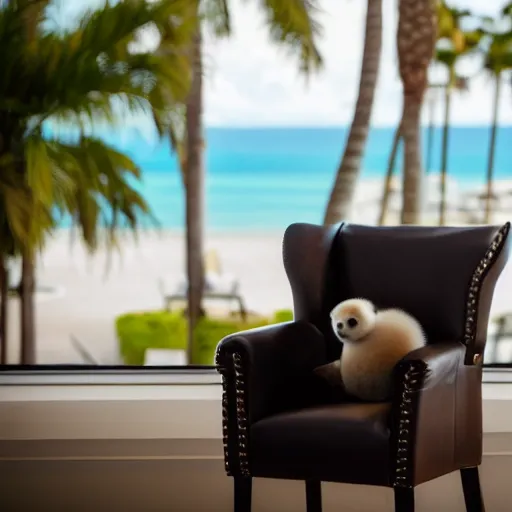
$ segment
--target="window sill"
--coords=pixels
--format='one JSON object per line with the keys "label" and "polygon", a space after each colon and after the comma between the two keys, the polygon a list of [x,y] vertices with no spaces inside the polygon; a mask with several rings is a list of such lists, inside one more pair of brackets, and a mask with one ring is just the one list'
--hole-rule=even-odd
{"label": "window sill", "polygon": [[156,369],[145,367],[134,369],[129,367],[103,368],[91,367],[93,368],[67,370],[58,369],[12,370],[0,372],[0,398],[2,386],[67,386],[142,385],[200,385],[221,384],[221,378],[218,372],[212,368],[179,369],[175,368],[160,368]]}
{"label": "window sill", "polygon": [[[220,374],[212,367],[196,367],[192,368],[168,367],[151,368],[147,367],[80,367],[66,368],[52,367],[41,369],[41,367],[34,367],[30,369],[20,369],[15,366],[7,367],[0,367],[0,398],[2,386],[65,386],[144,385],[202,385],[221,384]],[[483,383],[512,383],[512,368],[483,368]]]}
{"label": "window sill", "polygon": [[[196,439],[217,440],[222,439],[221,396],[222,391],[218,375],[206,371],[203,375],[167,374],[164,381],[157,381],[154,373],[152,382],[149,375],[131,375],[130,384],[116,382],[113,374],[111,383],[98,384],[96,376],[90,375],[81,382],[63,382],[49,386],[41,385],[44,379],[39,381],[23,382],[22,376],[1,375],[0,384],[6,384],[5,379],[10,378],[9,385],[0,386],[0,440],[100,440]],[[483,433],[512,433],[512,382],[493,382],[483,383]],[[486,380],[490,380],[490,373],[503,376],[503,372],[486,372]],[[20,385],[14,383],[19,376],[21,380]]]}

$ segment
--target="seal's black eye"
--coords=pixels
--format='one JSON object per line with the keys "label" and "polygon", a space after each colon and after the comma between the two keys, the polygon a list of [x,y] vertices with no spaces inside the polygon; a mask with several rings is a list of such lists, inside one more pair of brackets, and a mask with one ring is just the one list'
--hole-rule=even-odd
{"label": "seal's black eye", "polygon": [[338,330],[342,330],[344,326],[343,322],[337,322],[336,326]]}
{"label": "seal's black eye", "polygon": [[349,328],[353,328],[357,326],[358,324],[358,323],[357,319],[353,318],[349,318],[347,321]]}

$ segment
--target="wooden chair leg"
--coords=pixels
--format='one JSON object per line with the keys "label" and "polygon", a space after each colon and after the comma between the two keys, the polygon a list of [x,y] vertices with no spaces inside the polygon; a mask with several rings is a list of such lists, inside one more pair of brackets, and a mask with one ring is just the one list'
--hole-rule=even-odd
{"label": "wooden chair leg", "polygon": [[251,512],[252,490],[252,478],[248,477],[234,477],[234,512]]}
{"label": "wooden chair leg", "polygon": [[463,491],[467,512],[485,512],[485,506],[483,500],[480,483],[478,467],[472,467],[468,468],[464,468],[460,470]]}
{"label": "wooden chair leg", "polygon": [[395,487],[394,490],[395,508],[395,512],[414,512],[415,507],[414,496],[414,488],[409,488]]}
{"label": "wooden chair leg", "polygon": [[306,492],[306,496],[307,512],[322,512],[322,501],[321,486],[321,482],[316,480],[307,480],[305,483]]}

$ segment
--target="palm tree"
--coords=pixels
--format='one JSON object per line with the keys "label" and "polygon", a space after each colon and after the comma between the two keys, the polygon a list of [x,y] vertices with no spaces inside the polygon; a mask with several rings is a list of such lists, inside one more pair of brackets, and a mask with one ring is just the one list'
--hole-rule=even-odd
{"label": "palm tree", "polygon": [[437,89],[442,85],[429,83],[428,90],[429,121],[428,125],[427,136],[426,160],[425,173],[428,174],[432,169],[433,146],[435,130],[435,115],[437,100]]}
{"label": "palm tree", "polygon": [[188,336],[188,363],[192,364],[195,328],[202,313],[202,299],[205,280],[203,260],[205,183],[203,141],[203,71],[202,48],[202,36],[200,26],[196,32],[192,49],[192,83],[186,109],[186,158],[184,170],[186,201],[186,253],[188,284],[187,310],[189,323]]}
{"label": "palm tree", "polygon": [[[6,256],[14,254],[22,257],[23,274],[20,288],[21,308],[21,363],[35,364],[34,305],[34,269],[36,252],[43,246],[47,234],[57,227],[62,215],[69,215],[79,230],[83,240],[92,251],[104,242],[115,248],[118,227],[127,227],[136,232],[144,219],[151,216],[148,206],[130,182],[140,178],[140,171],[131,159],[91,135],[94,126],[116,126],[120,105],[132,113],[151,112],[163,131],[171,125],[174,105],[185,99],[189,88],[189,65],[187,57],[182,50],[191,40],[196,20],[184,0],[122,2],[85,13],[75,29],[64,31],[48,28],[46,8],[49,0],[12,0],[0,9],[0,59],[2,63],[2,75],[0,79],[0,254],[4,266]],[[133,44],[140,41],[140,31],[150,24],[160,35],[160,51],[133,51]],[[43,129],[49,123],[65,124],[74,128],[74,134],[65,140],[55,135],[45,135]]]}
{"label": "palm tree", "polygon": [[460,27],[462,21],[472,14],[468,11],[450,7],[442,0],[438,8],[439,30],[435,60],[446,68],[448,75],[447,80],[443,87],[445,95],[443,132],[442,137],[441,171],[440,182],[439,224],[444,226],[446,219],[446,191],[448,168],[448,157],[450,114],[451,99],[453,89],[467,90],[467,79],[457,76],[456,65],[459,59],[477,48],[481,38],[481,31],[463,31]]}
{"label": "palm tree", "polygon": [[[491,127],[486,180],[487,182],[485,200],[485,213],[484,222],[491,223],[493,190],[494,168],[494,161],[498,124],[500,94],[503,77],[503,73],[507,70],[512,69],[512,32],[500,33],[489,31],[485,31],[490,40],[485,56],[484,68],[492,78],[495,83],[493,113],[493,118]],[[502,11],[502,15],[507,17],[512,21],[512,3],[506,6]]]}
{"label": "palm tree", "polygon": [[397,127],[394,134],[391,152],[388,160],[388,164],[384,182],[383,193],[380,206],[380,212],[378,221],[378,225],[384,225],[392,191],[392,180],[395,168],[396,159],[398,152],[400,142],[402,137],[401,136],[400,127]]}
{"label": "palm tree", "polygon": [[[218,37],[229,36],[231,27],[229,5],[228,0],[195,0],[191,3],[199,14],[202,27],[198,28],[191,51],[193,66],[193,77],[185,115],[186,121],[185,129],[174,131],[171,135],[171,142],[180,149],[186,200],[186,248],[188,295],[188,359],[191,363],[195,327],[202,313],[202,300],[204,288],[203,248],[204,228],[204,187],[205,177],[203,153],[204,149],[203,132],[203,46],[201,28],[208,27]],[[317,10],[315,0],[268,0],[262,3],[268,30],[273,41],[290,47],[299,55],[301,71],[307,74],[321,65],[321,58],[315,44],[315,37],[320,30],[314,16]]]}
{"label": "palm tree", "polygon": [[[383,193],[380,206],[380,212],[378,222],[379,225],[384,225],[389,205],[389,201],[392,191],[392,180],[395,169],[396,160],[401,139],[400,126],[395,131],[392,147],[388,161],[387,169],[384,182]],[[429,123],[427,135],[427,159],[425,173],[427,175],[432,168],[432,158],[434,127],[434,110],[435,104],[434,97],[430,99]],[[467,90],[467,79],[461,77],[457,77],[454,88],[458,90]],[[427,89],[431,92],[439,88],[446,89],[446,84],[430,84]],[[445,194],[442,194],[441,201],[445,201]]]}
{"label": "palm tree", "polygon": [[352,121],[345,148],[330,195],[324,218],[324,225],[333,224],[347,217],[349,213],[356,187],[369,130],[370,121],[379,69],[382,44],[382,0],[367,0],[367,7],[363,54],[358,96]]}
{"label": "palm tree", "polygon": [[420,143],[420,115],[422,103],[427,86],[427,75],[429,65],[434,53],[437,25],[436,6],[431,0],[399,0],[399,17],[397,35],[397,45],[400,75],[403,86],[403,108],[400,127],[404,145],[403,190],[403,200],[401,220],[402,224],[416,224],[420,221],[421,205],[421,191],[422,169]]}

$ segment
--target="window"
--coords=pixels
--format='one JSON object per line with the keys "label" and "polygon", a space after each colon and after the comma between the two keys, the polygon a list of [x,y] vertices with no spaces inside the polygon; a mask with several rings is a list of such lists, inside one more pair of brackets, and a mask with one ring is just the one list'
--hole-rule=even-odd
{"label": "window", "polygon": [[[32,156],[26,164],[29,183],[45,202],[44,188],[53,189],[51,212],[56,226],[43,226],[43,208],[35,224],[45,243],[33,269],[7,250],[3,256],[7,286],[3,309],[2,370],[36,364],[43,368],[145,368],[150,373],[158,367],[212,369],[215,347],[222,336],[251,327],[291,320],[293,303],[280,252],[284,229],[293,222],[322,223],[354,111],[364,39],[365,5],[357,3],[323,0],[323,12],[314,15],[323,27],[323,35],[314,36],[325,65],[306,82],[300,75],[298,58],[270,40],[262,11],[239,0],[231,0],[233,35],[229,38],[214,37],[211,24],[203,26],[204,109],[203,172],[185,154],[183,116],[186,95],[174,106],[173,132],[182,143],[173,148],[168,130],[159,138],[148,104],[129,113],[123,87],[146,98],[145,86],[162,94],[166,74],[143,62],[145,76],[128,71],[134,63],[115,55],[111,48],[124,45],[119,35],[93,31],[79,40],[98,55],[80,80],[72,78],[83,71],[57,59],[54,72],[48,71],[59,46],[78,51],[62,27],[73,29],[87,7],[101,8],[95,0],[76,2],[50,2],[45,22],[56,35],[29,70],[44,69],[46,96],[55,98],[56,112],[39,107],[31,117],[23,143]],[[503,135],[493,147],[489,139],[494,89],[482,76],[462,80],[483,66],[477,57],[457,63],[458,80],[452,94],[446,223],[480,223],[484,218],[483,193],[489,150],[494,151],[493,222],[500,223],[510,216],[509,157],[502,142],[512,135],[512,128],[498,126]],[[362,158],[350,219],[375,225],[379,217],[386,170],[402,103],[402,87],[396,68],[395,32],[386,19],[379,77],[366,149]],[[440,91],[446,83],[445,63],[441,58],[431,66],[423,119],[425,184],[424,223],[438,223],[444,104]],[[498,284],[485,357],[486,365],[512,367],[512,270],[508,268]],[[193,347],[187,352],[187,256],[194,281],[204,268],[204,295]],[[162,48],[156,23],[134,24],[129,56],[158,57]],[[389,224],[400,221],[399,178],[390,180],[389,207],[384,221]],[[195,236],[191,254],[186,255],[186,187],[191,205],[188,228]],[[69,183],[71,173],[57,184],[46,186],[45,178],[80,170],[82,181]],[[512,104],[500,102],[498,125],[512,122]],[[154,112],[165,129],[170,127],[162,105],[152,95]],[[115,103],[111,110],[122,121],[115,127],[107,123],[105,98]],[[96,123],[80,134],[78,121],[89,112]],[[116,245],[108,245],[109,227],[118,217]],[[12,4],[0,2],[0,23],[7,22]],[[64,89],[85,101],[83,109],[69,102]],[[178,27],[186,26],[186,12],[172,12]],[[0,42],[13,55],[21,50],[9,39]],[[167,21],[157,10],[146,13],[148,20]],[[0,95],[24,100],[13,87]],[[23,72],[14,68],[9,83],[16,84]],[[169,66],[178,71],[182,61],[169,56]],[[138,240],[129,226],[136,212]],[[34,294],[29,291],[32,269],[36,272]],[[36,146],[41,140],[58,141],[59,145]],[[61,70],[65,87],[52,80]],[[0,220],[8,208],[0,196]],[[180,80],[170,87],[179,96]],[[471,87],[462,95],[459,91],[469,80]],[[77,192],[63,198],[68,185]],[[97,138],[110,148],[108,152],[97,144]],[[102,15],[116,17],[107,7]],[[152,215],[142,215],[146,203]],[[396,171],[403,160],[399,150]]]}

